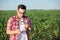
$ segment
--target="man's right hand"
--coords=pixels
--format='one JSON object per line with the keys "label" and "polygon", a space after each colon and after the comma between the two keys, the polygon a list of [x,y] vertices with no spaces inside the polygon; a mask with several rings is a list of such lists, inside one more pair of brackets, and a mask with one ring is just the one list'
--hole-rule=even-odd
{"label": "man's right hand", "polygon": [[16,34],[20,34],[22,33],[18,30],[20,29],[17,29],[15,30]]}

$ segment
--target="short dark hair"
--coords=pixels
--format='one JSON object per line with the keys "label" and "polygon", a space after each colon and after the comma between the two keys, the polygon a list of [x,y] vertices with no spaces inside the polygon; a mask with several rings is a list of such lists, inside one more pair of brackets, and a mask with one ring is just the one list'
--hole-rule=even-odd
{"label": "short dark hair", "polygon": [[18,9],[17,7],[18,11],[21,7],[21,9],[26,9],[26,6],[22,4],[18,5]]}

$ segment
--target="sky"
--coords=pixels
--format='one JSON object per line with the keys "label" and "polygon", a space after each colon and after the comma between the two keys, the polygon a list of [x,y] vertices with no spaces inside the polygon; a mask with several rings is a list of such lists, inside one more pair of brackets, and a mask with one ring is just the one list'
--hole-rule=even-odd
{"label": "sky", "polygon": [[39,9],[50,10],[55,9],[60,10],[60,0],[0,0],[0,10],[16,10],[18,5],[21,4],[27,5],[26,6],[28,11],[29,10],[34,9],[41,10]]}

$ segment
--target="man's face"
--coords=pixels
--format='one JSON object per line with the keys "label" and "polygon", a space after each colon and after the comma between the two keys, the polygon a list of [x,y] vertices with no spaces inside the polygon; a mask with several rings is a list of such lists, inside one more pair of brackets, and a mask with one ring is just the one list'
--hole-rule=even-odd
{"label": "man's face", "polygon": [[25,9],[21,9],[21,7],[18,11],[17,9],[17,16],[20,18],[22,18],[25,12]]}

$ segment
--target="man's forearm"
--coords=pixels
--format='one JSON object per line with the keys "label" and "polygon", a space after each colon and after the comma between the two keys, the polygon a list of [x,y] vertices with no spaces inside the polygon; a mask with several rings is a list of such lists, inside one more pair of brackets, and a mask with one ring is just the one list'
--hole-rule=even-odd
{"label": "man's forearm", "polygon": [[16,34],[16,31],[8,30],[7,29],[7,34]]}
{"label": "man's forearm", "polygon": [[20,34],[20,31],[18,30],[13,30],[15,31],[11,30],[7,30],[7,34]]}

